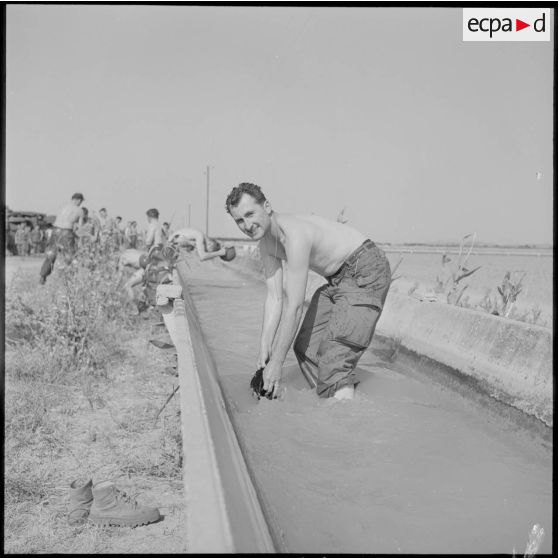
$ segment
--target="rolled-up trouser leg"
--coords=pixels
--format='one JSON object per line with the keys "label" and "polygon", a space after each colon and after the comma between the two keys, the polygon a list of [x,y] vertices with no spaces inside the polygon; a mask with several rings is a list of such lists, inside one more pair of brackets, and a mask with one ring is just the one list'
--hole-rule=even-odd
{"label": "rolled-up trouser leg", "polygon": [[327,293],[327,285],[324,285],[317,289],[312,298],[293,346],[294,352],[302,372],[308,382],[313,389],[317,386],[318,376],[318,349],[322,339],[326,331],[332,307],[332,302]]}
{"label": "rolled-up trouser leg", "polygon": [[343,298],[334,305],[327,330],[320,343],[317,355],[318,373],[317,392],[320,397],[331,397],[340,388],[346,385],[352,385],[356,383],[356,376],[355,369],[358,362],[370,344],[381,312],[378,308],[370,305],[354,304]]}
{"label": "rolled-up trouser leg", "polygon": [[351,304],[350,297],[336,296],[337,300],[334,304],[327,285],[323,285],[314,293],[293,347],[302,372],[311,386],[315,387],[320,397],[330,397],[342,386],[355,384],[355,367],[371,341],[381,311],[376,306],[361,304]]}

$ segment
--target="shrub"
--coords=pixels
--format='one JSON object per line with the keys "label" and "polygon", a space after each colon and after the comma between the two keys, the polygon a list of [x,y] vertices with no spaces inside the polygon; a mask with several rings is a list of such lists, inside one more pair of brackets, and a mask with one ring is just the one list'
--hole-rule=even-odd
{"label": "shrub", "polygon": [[[6,341],[15,347],[21,358],[14,360],[13,374],[17,377],[33,377],[37,374],[46,375],[50,381],[61,381],[64,376],[80,370],[89,373],[103,372],[111,353],[118,349],[114,345],[114,329],[130,321],[129,304],[122,293],[120,277],[116,270],[117,256],[115,252],[100,251],[93,247],[87,251],[80,251],[74,263],[60,270],[59,276],[40,289],[28,287],[20,277],[15,277],[6,296]],[[43,362],[36,362],[37,354],[42,356]]]}

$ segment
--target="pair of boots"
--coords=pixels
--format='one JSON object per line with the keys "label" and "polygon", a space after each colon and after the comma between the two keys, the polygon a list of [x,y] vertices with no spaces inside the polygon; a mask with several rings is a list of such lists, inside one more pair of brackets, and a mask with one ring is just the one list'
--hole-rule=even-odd
{"label": "pair of boots", "polygon": [[89,518],[94,524],[102,526],[125,526],[134,527],[155,522],[161,517],[157,508],[141,506],[119,489],[110,481],[104,481],[93,485],[92,480],[85,482],[81,480],[74,480],[70,486],[70,504],[68,514],[68,522],[72,525],[83,523]]}

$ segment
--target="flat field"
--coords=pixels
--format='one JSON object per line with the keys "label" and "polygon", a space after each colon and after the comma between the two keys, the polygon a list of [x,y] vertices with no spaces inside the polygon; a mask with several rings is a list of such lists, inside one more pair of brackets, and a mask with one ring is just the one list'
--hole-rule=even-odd
{"label": "flat field", "polygon": [[[552,326],[553,281],[553,257],[552,250],[528,249],[516,249],[510,248],[503,250],[480,250],[472,252],[467,262],[467,268],[471,270],[481,265],[479,270],[461,281],[461,285],[469,285],[463,296],[469,296],[469,304],[474,307],[488,292],[492,297],[497,296],[497,287],[501,285],[506,272],[511,272],[511,280],[518,280],[525,273],[522,283],[523,287],[517,298],[517,312],[525,312],[538,307],[541,311],[539,325]],[[393,283],[398,286],[398,290],[408,289],[418,283],[420,288],[434,287],[437,275],[441,273],[443,249],[435,247],[413,250],[386,246],[384,249],[393,269],[399,260],[403,258],[395,274],[400,276],[399,280]],[[458,248],[447,249],[447,255],[455,261],[458,256]]]}
{"label": "flat field", "polygon": [[[547,327],[552,327],[553,311],[553,249],[549,247],[520,248],[508,247],[486,247],[476,248],[468,258],[466,266],[470,271],[480,265],[480,269],[460,282],[460,286],[468,285],[462,299],[467,307],[476,308],[487,294],[492,298],[498,298],[497,288],[501,285],[506,273],[510,272],[512,281],[516,282],[524,275],[521,285],[522,289],[517,298],[514,317],[523,317],[523,321]],[[400,277],[392,284],[392,290],[404,293],[418,289],[431,289],[436,285],[436,278],[442,271],[442,256],[445,252],[452,260],[451,265],[457,261],[459,254],[459,246],[431,246],[387,245],[379,244],[388,257],[393,271],[401,259],[401,263],[393,275]],[[236,246],[238,250],[252,252],[256,250],[256,243],[234,239],[226,241]],[[541,311],[537,321],[533,320],[533,312]]]}

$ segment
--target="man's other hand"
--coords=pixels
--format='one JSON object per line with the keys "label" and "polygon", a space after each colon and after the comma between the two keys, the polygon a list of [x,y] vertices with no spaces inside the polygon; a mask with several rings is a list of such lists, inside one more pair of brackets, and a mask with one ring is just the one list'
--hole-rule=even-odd
{"label": "man's other hand", "polygon": [[273,396],[277,396],[279,391],[282,374],[282,366],[274,363],[271,360],[264,369],[263,374],[264,384],[263,386],[266,391],[273,394]]}

